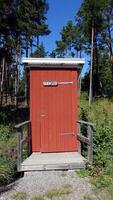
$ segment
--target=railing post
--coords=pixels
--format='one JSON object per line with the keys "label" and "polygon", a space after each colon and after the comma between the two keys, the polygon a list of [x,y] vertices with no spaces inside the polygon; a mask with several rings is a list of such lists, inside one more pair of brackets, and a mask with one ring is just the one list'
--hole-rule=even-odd
{"label": "railing post", "polygon": [[88,160],[91,164],[93,161],[93,127],[90,125],[88,125],[87,128],[87,135],[90,142],[88,146]]}
{"label": "railing post", "polygon": [[[30,156],[31,152],[31,140],[29,140],[27,144],[27,156]],[[31,123],[30,123],[28,124],[27,125],[27,135],[29,139],[31,135]]]}
{"label": "railing post", "polygon": [[[78,146],[78,151],[81,155],[81,141],[79,139]],[[81,135],[81,126],[79,122],[78,125],[78,134]]]}
{"label": "railing post", "polygon": [[22,144],[23,134],[22,129],[20,126],[17,130],[18,134],[18,142],[17,149],[18,147],[17,152],[18,155],[16,156],[18,157],[17,164],[18,171],[22,170],[21,169],[21,164],[23,159],[22,156]]}
{"label": "railing post", "polygon": [[[18,133],[18,137],[17,152],[17,167],[18,171],[21,171],[21,164],[23,161],[23,146],[26,142],[27,144],[27,155],[28,157],[31,153],[31,137],[30,139],[31,135],[31,127],[30,120],[28,121],[26,121],[19,124],[15,126],[16,129]],[[23,141],[23,130],[26,126],[27,131],[27,135],[25,139]]]}

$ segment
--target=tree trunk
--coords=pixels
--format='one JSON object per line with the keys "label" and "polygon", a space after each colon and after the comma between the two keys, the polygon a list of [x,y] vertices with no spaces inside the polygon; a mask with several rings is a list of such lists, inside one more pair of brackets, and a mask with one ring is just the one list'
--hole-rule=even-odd
{"label": "tree trunk", "polygon": [[78,50],[76,50],[76,53],[78,59]]}
{"label": "tree trunk", "polygon": [[37,49],[39,46],[39,36],[37,36]]}
{"label": "tree trunk", "polygon": [[89,108],[91,106],[92,100],[92,85],[93,71],[93,56],[94,42],[94,28],[92,24],[92,33],[91,46],[91,59],[90,72],[90,80],[89,93]]}
{"label": "tree trunk", "polygon": [[80,58],[82,58],[82,51],[80,49]]}
{"label": "tree trunk", "polygon": [[34,37],[30,36],[30,57],[32,54],[32,42],[33,38]]}
{"label": "tree trunk", "polygon": [[6,66],[5,69],[5,102],[7,105],[7,101],[8,89],[8,70],[7,63],[4,65]]}
{"label": "tree trunk", "polygon": [[[25,68],[25,107],[27,103],[28,106],[28,103],[27,98],[28,100],[27,93],[28,95],[27,88],[28,88],[27,83],[28,85],[27,78],[27,73]],[[28,40],[28,34],[26,32],[26,57],[28,57],[28,45],[29,41]]]}
{"label": "tree trunk", "polygon": [[[107,27],[109,40],[108,46],[111,60],[111,69],[113,75],[113,55],[112,42],[112,35],[111,31],[110,18],[108,14],[107,18],[108,24],[108,29]],[[111,13],[110,12],[110,14],[111,14]]]}
{"label": "tree trunk", "polygon": [[94,62],[94,69],[96,70],[93,70],[93,84],[94,82],[93,87],[93,96],[99,96],[101,93],[100,81],[99,74],[99,58],[98,60],[99,57],[97,43],[96,38],[95,40],[94,55],[95,60],[94,60],[93,64]]}
{"label": "tree trunk", "polygon": [[3,56],[2,64],[2,68],[1,81],[1,106],[3,102],[3,87],[4,79],[5,65],[5,58]]}
{"label": "tree trunk", "polygon": [[10,89],[11,87],[10,94],[11,104],[13,104],[13,98],[14,94],[13,96],[14,86],[14,70],[13,73],[10,78]]}
{"label": "tree trunk", "polygon": [[17,108],[17,70],[15,70],[15,108]]}
{"label": "tree trunk", "polygon": [[19,84],[18,86],[19,82],[18,78],[19,74],[18,76],[19,71],[18,66],[18,38],[17,36],[16,41],[17,39],[16,44],[17,42],[16,47],[16,52],[15,59],[16,63],[15,76],[15,106],[17,109],[18,105],[18,92]]}
{"label": "tree trunk", "polygon": [[29,37],[26,31],[26,57],[28,57],[28,53],[29,43]]}
{"label": "tree trunk", "polygon": [[112,47],[112,41],[111,43],[112,39],[111,33],[110,26],[111,28],[110,24],[110,20],[109,16],[107,16],[108,26],[108,33],[109,39],[110,43],[109,41],[109,46],[110,56],[112,57],[113,52]]}

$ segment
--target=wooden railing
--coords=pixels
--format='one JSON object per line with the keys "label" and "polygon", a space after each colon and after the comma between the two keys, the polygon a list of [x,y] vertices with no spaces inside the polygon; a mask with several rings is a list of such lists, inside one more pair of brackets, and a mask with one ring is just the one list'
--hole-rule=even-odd
{"label": "wooden railing", "polygon": [[[31,153],[31,126],[30,121],[27,121],[23,122],[15,126],[16,129],[18,133],[18,138],[17,153],[17,168],[19,172],[21,169],[21,164],[23,161],[23,145],[26,144],[27,144],[27,158]],[[24,132],[26,130],[27,135],[24,139]]]}
{"label": "wooden railing", "polygon": [[[92,123],[81,120],[79,120],[78,123],[78,133],[77,137],[79,141],[79,152],[81,155],[81,149],[82,151],[81,147],[82,145],[80,144],[85,143],[87,146],[87,158],[90,163],[94,162],[93,161],[93,136],[94,124],[92,124]],[[84,136],[81,130],[81,126],[83,125],[85,126],[87,131],[86,132],[86,136]]]}

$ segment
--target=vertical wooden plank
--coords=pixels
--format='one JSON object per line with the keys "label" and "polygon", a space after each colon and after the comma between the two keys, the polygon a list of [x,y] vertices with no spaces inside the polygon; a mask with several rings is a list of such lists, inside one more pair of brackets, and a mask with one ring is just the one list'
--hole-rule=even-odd
{"label": "vertical wooden plank", "polygon": [[90,142],[90,145],[88,145],[88,161],[92,163],[93,161],[93,131],[92,126],[88,125],[87,128],[87,136]]}
{"label": "vertical wooden plank", "polygon": [[[78,144],[78,151],[81,155],[81,141],[79,141]],[[81,126],[79,122],[78,125],[78,134],[81,135]]]}
{"label": "vertical wooden plank", "polygon": [[74,84],[72,86],[73,90],[72,88],[72,120],[74,133],[75,141],[75,151],[78,151],[78,142],[77,138],[78,128],[77,120],[78,122],[78,74],[77,70],[72,70],[72,79]]}
{"label": "vertical wooden plank", "polygon": [[21,164],[23,159],[22,156],[22,141],[23,137],[22,128],[19,128],[17,129],[18,133],[18,142],[17,149],[18,147],[17,152],[18,159],[17,162],[17,166],[19,172],[21,169]]}
{"label": "vertical wooden plank", "polygon": [[41,143],[40,128],[40,124],[41,112],[40,108],[41,88],[42,84],[41,79],[41,70],[35,69],[30,69],[30,117],[31,125],[32,137],[31,135],[32,139],[32,152],[39,152],[41,147],[40,141]]}

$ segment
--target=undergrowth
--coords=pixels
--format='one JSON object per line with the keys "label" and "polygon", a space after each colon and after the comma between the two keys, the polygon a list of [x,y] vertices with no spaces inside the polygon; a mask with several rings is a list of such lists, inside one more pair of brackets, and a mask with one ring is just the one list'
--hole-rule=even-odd
{"label": "undergrowth", "polygon": [[93,177],[91,182],[98,188],[100,189],[105,188],[113,197],[113,104],[112,100],[101,98],[103,99],[95,99],[90,109],[88,107],[88,98],[86,93],[83,93],[80,98],[79,105],[79,114],[81,119],[87,121],[94,123],[94,127],[93,144],[94,157],[93,166],[90,166],[90,175]]}
{"label": "undergrowth", "polygon": [[[16,110],[14,106],[2,106],[4,107],[0,107],[0,186],[6,185],[19,177],[19,175],[17,172],[17,133],[15,129],[14,128],[15,124],[17,124],[23,121],[28,120],[29,114],[29,109],[24,107],[20,107],[17,109]],[[25,155],[25,152],[24,153]]]}
{"label": "undergrowth", "polygon": [[0,125],[0,186],[10,183],[15,178],[16,174],[16,153],[17,139],[16,134],[13,129],[11,125],[12,124],[6,125],[2,125],[4,124]]}

